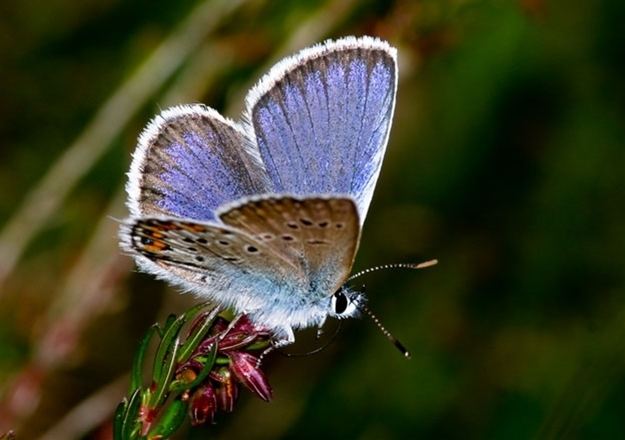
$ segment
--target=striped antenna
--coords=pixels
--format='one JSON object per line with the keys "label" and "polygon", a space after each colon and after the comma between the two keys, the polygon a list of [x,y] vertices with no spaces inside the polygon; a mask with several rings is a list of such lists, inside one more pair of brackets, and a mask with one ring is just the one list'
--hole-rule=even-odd
{"label": "striped antenna", "polygon": [[415,269],[422,269],[430,267],[436,265],[438,262],[437,258],[420,263],[416,264],[412,263],[398,263],[388,264],[377,266],[372,267],[358,272],[347,279],[346,282],[348,282],[363,275],[376,271],[386,269],[400,268]]}
{"label": "striped antenna", "polygon": [[411,355],[404,345],[385,328],[375,314],[368,308],[364,302],[357,305],[357,307],[367,315],[368,315],[383,334],[402,354],[405,358],[410,359]]}
{"label": "striped antenna", "polygon": [[[410,354],[403,344],[385,328],[377,317],[368,307],[364,302],[358,302],[357,307],[369,317],[383,334],[402,354],[405,358],[410,359]],[[398,263],[382,265],[366,269],[355,274],[348,278],[346,282],[348,282],[363,275],[376,271],[386,269],[400,268],[415,269],[424,269],[436,265],[439,260],[433,259],[418,264],[410,263]]]}

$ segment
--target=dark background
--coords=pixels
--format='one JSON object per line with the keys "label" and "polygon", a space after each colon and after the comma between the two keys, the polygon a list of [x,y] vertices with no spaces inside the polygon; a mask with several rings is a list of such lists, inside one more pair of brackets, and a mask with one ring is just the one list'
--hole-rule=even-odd
{"label": "dark background", "polygon": [[385,263],[440,259],[438,267],[424,271],[381,271],[363,278],[372,308],[412,352],[412,360],[406,362],[367,320],[349,321],[333,346],[313,357],[293,359],[273,356],[266,366],[276,399],[269,405],[244,392],[233,415],[220,418],[216,427],[185,434],[180,438],[495,438],[625,438],[625,177],[624,118],[625,4],[618,1],[519,0],[515,1],[430,0],[426,1],[211,1],[27,0],[0,4],[0,431],[15,427],[19,438],[109,438],[111,412],[126,391],[125,378],[138,340],[151,323],[188,307],[193,301],[147,275],[135,273],[131,260],[118,251],[115,218],[125,217],[122,188],[137,134],[156,112],[172,104],[202,101],[236,119],[246,90],[279,57],[329,37],[370,34],[385,38],[399,49],[400,81],[395,119],[385,162],[367,221],[355,270]]}

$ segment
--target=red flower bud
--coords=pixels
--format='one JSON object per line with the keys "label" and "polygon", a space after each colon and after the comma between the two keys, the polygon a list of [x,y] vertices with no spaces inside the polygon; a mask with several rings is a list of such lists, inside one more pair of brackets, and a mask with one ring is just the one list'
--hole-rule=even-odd
{"label": "red flower bud", "polygon": [[223,352],[232,350],[236,350],[246,346],[254,342],[257,337],[257,334],[247,334],[239,331],[235,332],[231,331],[220,341],[219,346],[219,350]]}
{"label": "red flower bud", "polygon": [[230,371],[226,368],[222,368],[215,373],[211,373],[211,378],[218,382],[216,389],[216,395],[218,407],[221,410],[225,412],[232,412],[238,395],[238,387],[234,380]]}
{"label": "red flower bud", "polygon": [[262,399],[266,401],[270,400],[272,396],[272,390],[263,372],[257,366],[258,362],[258,358],[248,353],[235,351],[228,353],[231,363],[230,369],[238,381],[253,392]]}
{"label": "red flower bud", "polygon": [[214,424],[214,416],[217,410],[217,401],[215,391],[211,385],[204,385],[196,390],[191,397],[189,408],[189,413],[191,420],[191,425],[196,426],[209,422]]}

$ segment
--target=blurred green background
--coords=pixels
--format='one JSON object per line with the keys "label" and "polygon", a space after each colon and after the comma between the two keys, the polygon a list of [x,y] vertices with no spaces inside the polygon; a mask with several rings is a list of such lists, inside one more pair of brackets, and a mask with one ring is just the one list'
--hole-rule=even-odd
{"label": "blurred green background", "polygon": [[206,1],[30,0],[0,4],[0,432],[14,427],[20,439],[110,438],[110,415],[126,389],[126,374],[139,339],[151,323],[188,307],[193,300],[133,269],[133,263],[117,249],[115,218],[125,217],[123,184],[138,132],[156,112],[172,104],[202,101],[236,119],[246,90],[278,58],[325,38],[368,34],[387,39],[400,50],[400,80],[396,113],[387,156],[370,211],[355,269],[386,263],[440,259],[438,267],[420,272],[378,272],[363,278],[372,308],[413,353],[410,362],[402,358],[368,320],[349,321],[333,346],[313,357],[288,359],[274,354],[266,366],[276,399],[268,405],[243,391],[235,414],[220,418],[214,428],[183,432],[179,438],[357,438],[361,439],[428,438],[625,438],[625,81],[625,3],[617,1],[516,0],[329,1],[210,0]]}

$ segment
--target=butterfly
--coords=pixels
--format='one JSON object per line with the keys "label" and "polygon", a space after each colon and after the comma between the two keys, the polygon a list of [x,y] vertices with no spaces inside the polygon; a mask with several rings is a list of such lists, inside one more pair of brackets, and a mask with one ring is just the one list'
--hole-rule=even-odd
{"label": "butterfly", "polygon": [[133,256],[140,268],[204,299],[249,315],[253,322],[273,330],[288,342],[294,341],[294,329],[322,325],[327,317],[353,317],[365,296],[347,287],[363,225],[381,168],[393,117],[397,84],[397,50],[384,41],[370,37],[347,37],[314,45],[276,63],[247,94],[245,111],[240,122],[230,120],[207,106],[198,104],[172,107],[154,118],[142,132],[132,159],[127,186],[129,216],[120,229],[122,248]]}

